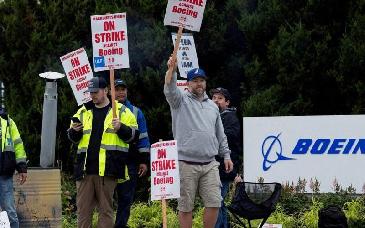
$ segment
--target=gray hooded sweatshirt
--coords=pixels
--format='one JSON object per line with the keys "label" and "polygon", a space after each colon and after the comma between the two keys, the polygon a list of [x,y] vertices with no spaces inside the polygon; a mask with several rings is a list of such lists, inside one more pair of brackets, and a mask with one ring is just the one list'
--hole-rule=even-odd
{"label": "gray hooded sweatshirt", "polygon": [[170,106],[172,118],[172,128],[174,139],[177,140],[177,144],[179,160],[182,160],[194,162],[209,162],[215,160],[215,156],[219,155],[225,159],[230,159],[230,152],[220,115],[217,105],[204,94],[204,99],[201,101],[193,94],[188,91],[183,92],[178,89],[176,83],[176,74],[175,72],[169,85],[165,84],[164,89],[164,93]]}

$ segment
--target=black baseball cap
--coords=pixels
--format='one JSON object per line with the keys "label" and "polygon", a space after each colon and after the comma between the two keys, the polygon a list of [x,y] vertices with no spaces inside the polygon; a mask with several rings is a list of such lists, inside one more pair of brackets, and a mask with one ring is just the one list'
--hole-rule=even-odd
{"label": "black baseball cap", "polygon": [[100,90],[98,89],[103,89],[107,87],[107,83],[104,78],[100,77],[94,77],[90,80],[89,81],[88,86],[88,90],[86,91],[91,92],[97,92]]}
{"label": "black baseball cap", "polygon": [[220,87],[213,89],[210,90],[210,95],[213,96],[213,95],[218,93],[224,96],[226,100],[230,100],[229,101],[231,100],[231,96],[228,90],[224,88]]}
{"label": "black baseball cap", "polygon": [[114,83],[115,87],[118,86],[122,86],[127,87],[127,85],[125,81],[121,79],[116,79]]}

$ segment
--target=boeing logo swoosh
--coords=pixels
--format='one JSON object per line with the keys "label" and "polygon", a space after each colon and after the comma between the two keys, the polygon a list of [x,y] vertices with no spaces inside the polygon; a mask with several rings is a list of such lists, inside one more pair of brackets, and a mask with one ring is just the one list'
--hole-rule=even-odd
{"label": "boeing logo swoosh", "polygon": [[[280,140],[279,137],[281,134],[280,132],[277,136],[273,135],[266,137],[262,144],[262,148],[263,162],[262,167],[264,171],[266,171],[270,169],[272,165],[279,161],[280,160],[297,160],[294,158],[290,158],[282,155],[282,145]],[[275,154],[275,156],[270,156],[271,154]]]}

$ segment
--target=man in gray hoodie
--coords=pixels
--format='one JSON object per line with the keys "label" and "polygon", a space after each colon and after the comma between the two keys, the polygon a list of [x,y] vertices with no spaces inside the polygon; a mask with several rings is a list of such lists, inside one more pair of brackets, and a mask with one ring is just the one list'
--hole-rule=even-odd
{"label": "man in gray hoodie", "polygon": [[196,68],[187,73],[188,91],[182,92],[177,88],[176,82],[177,78],[176,71],[177,62],[170,57],[168,63],[168,67],[172,72],[172,76],[167,72],[165,78],[164,93],[170,106],[172,118],[172,127],[173,135],[177,142],[179,160],[180,182],[180,198],[178,199],[179,221],[182,228],[192,228],[192,211],[194,207],[194,201],[197,190],[205,206],[203,221],[205,228],[213,228],[216,222],[219,208],[221,205],[221,192],[220,188],[221,184],[218,170],[219,164],[215,159],[216,154],[223,157],[226,172],[231,172],[233,168],[233,164],[230,158],[230,152],[218,108],[214,102],[207,97],[206,90],[206,74],[202,69]]}

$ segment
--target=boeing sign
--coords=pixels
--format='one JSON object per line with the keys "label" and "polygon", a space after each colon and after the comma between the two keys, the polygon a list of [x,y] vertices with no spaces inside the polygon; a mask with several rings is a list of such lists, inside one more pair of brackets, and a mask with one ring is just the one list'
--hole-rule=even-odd
{"label": "boeing sign", "polygon": [[365,115],[336,115],[332,116],[289,116],[267,117],[247,117],[243,118],[243,137],[244,146],[243,159],[244,175],[245,181],[250,181],[255,182],[260,178],[264,178],[265,182],[297,183],[299,178],[307,180],[306,191],[310,192],[310,180],[316,178],[320,183],[320,191],[329,192],[333,191],[333,184],[335,180],[345,188],[351,185],[360,193],[365,186],[365,179],[362,175],[365,171]]}
{"label": "boeing sign", "polygon": [[[303,155],[308,153],[313,155],[330,154],[336,155],[337,154],[365,154],[365,139],[351,139],[337,138],[333,139],[325,138],[315,139],[305,138],[297,139],[297,143],[291,153],[293,155]],[[262,152],[263,160],[262,165],[263,171],[268,171],[273,164],[281,160],[295,160],[297,159],[285,156],[283,154],[282,144],[279,138],[281,134],[267,136],[264,140],[262,144]]]}
{"label": "boeing sign", "polygon": [[336,138],[332,139],[326,138],[315,139],[315,140],[308,138],[303,139],[299,139],[295,147],[292,152],[292,154],[307,154],[308,152],[312,154],[356,154],[360,152],[361,154],[365,154],[365,139],[354,139]]}
{"label": "boeing sign", "polygon": [[280,133],[276,136],[272,135],[265,138],[262,145],[262,149],[263,161],[262,166],[264,171],[266,171],[270,169],[271,165],[279,161],[280,160],[293,160],[293,158],[290,158],[282,155],[282,147],[281,142],[279,139]]}

